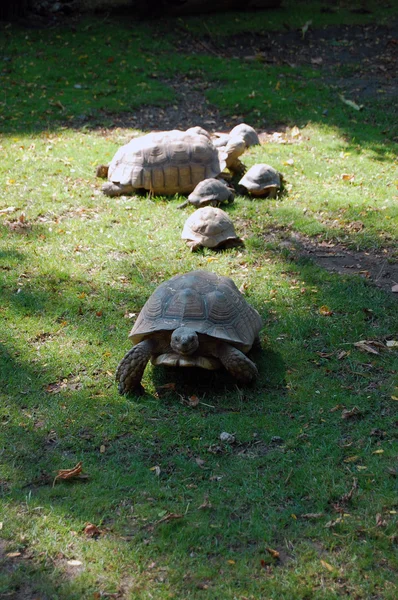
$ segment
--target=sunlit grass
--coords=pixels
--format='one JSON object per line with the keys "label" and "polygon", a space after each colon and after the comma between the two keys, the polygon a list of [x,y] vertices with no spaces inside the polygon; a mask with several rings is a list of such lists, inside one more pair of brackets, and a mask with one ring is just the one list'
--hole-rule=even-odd
{"label": "sunlit grass", "polygon": [[[305,107],[300,121],[288,71],[256,65],[246,68],[214,56],[180,59],[169,42],[150,39],[151,25],[129,28],[87,20],[74,31],[17,32],[7,50],[14,64],[2,92],[6,134],[2,138],[0,210],[13,209],[1,214],[0,311],[0,450],[1,593],[67,600],[115,595],[127,598],[276,598],[281,599],[396,598],[396,473],[395,444],[397,352],[393,349],[369,355],[353,345],[360,340],[395,340],[397,328],[396,299],[361,277],[328,273],[307,260],[298,260],[290,237],[294,232],[369,251],[395,251],[397,226],[396,147],[379,132],[392,113],[382,114],[379,103],[353,116],[348,107],[335,101],[311,69],[300,72],[308,86],[299,91]],[[176,210],[182,199],[139,196],[110,199],[100,194],[101,181],[94,177],[96,165],[107,162],[132,133],[125,129],[102,129],[109,112],[119,114],[121,102],[131,102],[128,109],[171,99],[150,73],[194,72],[212,83],[208,98],[228,114],[235,115],[235,103],[253,125],[270,124],[286,134],[244,154],[246,166],[265,161],[284,173],[285,191],[277,200],[255,200],[239,195],[227,209],[246,247],[217,253],[206,250],[192,255],[180,238],[183,223],[193,209]],[[113,375],[117,364],[130,346],[128,333],[140,308],[159,283],[175,274],[199,268],[231,276],[263,317],[262,352],[254,357],[261,375],[254,388],[238,389],[226,374],[163,370],[148,366],[143,381],[147,394],[141,398],[119,396]],[[71,468],[81,460],[88,480],[53,483],[58,469]],[[56,80],[57,57],[66,58],[68,44],[76,47],[60,79]],[[111,95],[98,93],[126,59]],[[88,537],[83,531],[88,522],[102,530],[97,540]],[[266,104],[262,99],[264,73],[273,81]],[[218,437],[223,430],[237,437],[234,445],[223,444]],[[224,20],[227,32],[242,25],[233,18]],[[343,411],[356,407],[359,416],[343,419]],[[86,127],[75,116],[93,111]],[[193,394],[200,399],[196,408],[188,404]],[[331,117],[322,116],[323,107],[335,110]],[[11,79],[25,82],[18,92]],[[86,81],[87,87],[74,88],[74,82]],[[176,391],[160,387],[175,382]],[[277,100],[285,92],[285,105]]]}

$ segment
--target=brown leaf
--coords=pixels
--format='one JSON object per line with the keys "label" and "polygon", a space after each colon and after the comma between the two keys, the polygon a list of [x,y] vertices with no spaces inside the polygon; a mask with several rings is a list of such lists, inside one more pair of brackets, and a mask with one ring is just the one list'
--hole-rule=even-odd
{"label": "brown leaf", "polygon": [[362,414],[358,407],[356,406],[349,410],[346,409],[342,411],[342,413],[341,418],[346,420],[351,418],[359,416]]}
{"label": "brown leaf", "polygon": [[83,530],[84,534],[88,537],[98,537],[102,532],[96,525],[89,523],[87,523]]}
{"label": "brown leaf", "polygon": [[312,519],[318,519],[322,517],[323,517],[323,513],[308,513],[300,515],[300,518],[305,519],[311,520]]}
{"label": "brown leaf", "polygon": [[280,557],[280,553],[278,551],[268,547],[266,547],[267,552],[274,558],[277,559],[281,558]]}
{"label": "brown leaf", "polygon": [[183,518],[184,515],[180,514],[173,513],[169,513],[167,514],[159,520],[158,519],[157,524],[159,524],[163,522],[167,522],[178,519]]}
{"label": "brown leaf", "polygon": [[355,477],[353,480],[352,486],[349,492],[343,495],[340,500],[340,503],[345,503],[350,502],[354,493],[358,488],[358,481]]}
{"label": "brown leaf", "polygon": [[332,528],[341,523],[342,523],[343,519],[342,517],[338,517],[337,519],[333,520],[330,521],[325,524],[325,528]]}
{"label": "brown leaf", "polygon": [[200,510],[211,508],[212,508],[212,505],[210,501],[209,500],[208,496],[206,495],[203,502],[198,508]]}
{"label": "brown leaf", "polygon": [[320,560],[321,564],[330,572],[333,572],[335,569],[332,565],[325,561],[321,559]]}
{"label": "brown leaf", "polygon": [[69,469],[65,469],[59,470],[57,475],[54,479],[53,483],[53,487],[58,479],[67,480],[79,477],[82,471],[82,463],[80,460],[73,468]]}
{"label": "brown leaf", "polygon": [[23,553],[15,551],[17,552],[10,552],[5,555],[9,558],[16,558],[22,555],[22,554]]}
{"label": "brown leaf", "polygon": [[376,515],[376,526],[379,527],[384,527],[387,525],[387,521],[383,519],[382,515],[379,513],[377,514]]}
{"label": "brown leaf", "polygon": [[328,306],[324,305],[319,308],[319,313],[323,316],[329,316],[333,315],[333,312]]}
{"label": "brown leaf", "polygon": [[193,395],[188,398],[188,405],[191,407],[195,407],[199,404],[200,400],[199,399],[196,395]]}
{"label": "brown leaf", "polygon": [[384,349],[385,345],[380,342],[376,340],[361,340],[361,341],[354,343],[354,346],[358,348],[359,350],[378,355],[379,353],[378,349]]}

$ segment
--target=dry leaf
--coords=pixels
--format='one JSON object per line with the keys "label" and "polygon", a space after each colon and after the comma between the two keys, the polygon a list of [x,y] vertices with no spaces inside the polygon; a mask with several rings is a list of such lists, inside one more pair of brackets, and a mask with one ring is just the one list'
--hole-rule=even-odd
{"label": "dry leaf", "polygon": [[281,558],[280,557],[280,555],[278,551],[268,547],[266,547],[267,552],[274,558],[277,559]]}
{"label": "dry leaf", "polygon": [[387,525],[387,521],[383,519],[382,515],[379,513],[377,514],[376,515],[376,526],[379,527],[384,527]]}
{"label": "dry leaf", "polygon": [[59,470],[57,475],[54,479],[53,483],[53,487],[54,487],[55,483],[58,479],[67,480],[74,478],[78,478],[81,475],[82,471],[82,463],[80,460],[73,468],[69,469],[65,469]]}
{"label": "dry leaf", "polygon": [[371,453],[375,455],[377,454],[379,455],[384,453],[384,450],[383,449],[379,449],[374,451]]}
{"label": "dry leaf", "polygon": [[84,534],[88,537],[95,537],[99,536],[102,532],[101,531],[96,525],[89,523],[87,523],[83,530]]}
{"label": "dry leaf", "polygon": [[20,552],[10,552],[5,555],[9,558],[16,558],[22,555],[22,553]]}
{"label": "dry leaf", "polygon": [[227,563],[231,565],[237,564],[236,563],[234,560],[230,559],[226,561],[228,562]]}
{"label": "dry leaf", "polygon": [[398,401],[398,397],[394,395],[392,395],[391,398],[392,400],[397,401]]}
{"label": "dry leaf", "polygon": [[183,515],[181,514],[172,513],[168,513],[158,521],[157,520],[157,524],[159,524],[163,522],[169,522],[169,521],[178,519],[183,518]]}
{"label": "dry leaf", "polygon": [[322,517],[323,517],[323,513],[308,513],[300,515],[300,518],[305,519],[311,520],[312,519],[318,519]]}
{"label": "dry leaf", "polygon": [[361,340],[361,341],[354,343],[354,346],[358,348],[359,350],[378,355],[379,353],[380,352],[376,349],[379,348],[385,348],[384,344],[381,343],[376,340]]}
{"label": "dry leaf", "polygon": [[314,57],[316,58],[311,58],[311,63],[314,64],[319,65],[323,63],[323,61],[322,57]]}
{"label": "dry leaf", "polygon": [[386,346],[389,348],[398,348],[398,341],[394,340],[389,340],[386,342]]}
{"label": "dry leaf", "polygon": [[212,505],[208,498],[208,496],[206,495],[203,502],[198,508],[200,510],[212,508]]}
{"label": "dry leaf", "polygon": [[291,129],[290,133],[291,137],[298,137],[300,134],[300,129],[296,126],[295,126]]}
{"label": "dry leaf", "polygon": [[99,450],[101,454],[102,453],[105,453],[106,449],[105,445],[101,445]]}
{"label": "dry leaf", "polygon": [[354,181],[354,175],[352,174],[343,173],[341,176],[342,181],[343,180],[350,181]]}
{"label": "dry leaf", "polygon": [[344,419],[349,419],[355,417],[356,417],[362,414],[358,407],[356,406],[353,407],[353,408],[349,410],[347,409],[343,410],[342,413],[341,418]]}
{"label": "dry leaf", "polygon": [[353,456],[352,456],[345,458],[343,462],[346,463],[352,463],[357,461],[358,459],[359,461],[359,456],[357,455]]}
{"label": "dry leaf", "polygon": [[161,471],[161,470],[160,466],[157,465],[152,467],[151,466],[150,470],[155,472],[155,475],[158,476],[160,475]]}
{"label": "dry leaf", "polygon": [[193,396],[188,397],[188,404],[190,407],[194,407],[198,406],[199,402],[200,402],[199,398],[195,395],[191,395]]}
{"label": "dry leaf", "polygon": [[67,563],[70,566],[81,566],[82,564],[82,562],[78,560],[70,559],[72,560],[68,560]]}
{"label": "dry leaf", "polygon": [[321,563],[329,572],[333,572],[335,570],[333,566],[327,562],[321,559],[320,560]]}
{"label": "dry leaf", "polygon": [[340,351],[337,356],[337,359],[340,360],[349,354],[347,353],[349,352],[347,352],[343,350],[344,351]]}
{"label": "dry leaf", "polygon": [[343,522],[343,518],[341,517],[336,518],[338,519],[332,520],[330,521],[325,524],[325,528],[332,528],[339,524]]}
{"label": "dry leaf", "polygon": [[328,306],[324,305],[320,307],[319,312],[322,316],[330,316],[334,313],[333,312]]}

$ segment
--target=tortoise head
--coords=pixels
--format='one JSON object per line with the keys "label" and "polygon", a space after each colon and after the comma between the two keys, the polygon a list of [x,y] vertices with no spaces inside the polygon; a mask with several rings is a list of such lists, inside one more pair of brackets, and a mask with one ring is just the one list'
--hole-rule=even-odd
{"label": "tortoise head", "polygon": [[199,342],[197,334],[193,329],[186,327],[179,327],[173,331],[171,338],[170,345],[173,350],[178,353],[184,355],[191,355],[197,350],[199,346]]}

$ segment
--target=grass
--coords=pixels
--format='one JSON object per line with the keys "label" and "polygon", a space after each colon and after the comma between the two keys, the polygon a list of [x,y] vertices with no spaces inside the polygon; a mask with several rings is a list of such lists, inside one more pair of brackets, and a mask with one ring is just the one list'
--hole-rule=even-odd
{"label": "grass", "polygon": [[[364,278],[330,273],[298,256],[289,238],[293,233],[395,258],[397,229],[396,152],[393,103],[370,99],[359,113],[338,100],[339,94],[316,69],[298,67],[292,80],[290,69],[208,55],[181,55],[174,46],[181,27],[200,37],[206,28],[220,36],[252,29],[279,28],[283,20],[297,27],[295,12],[269,11],[262,17],[243,13],[180,21],[153,23],[130,23],[112,18],[85,18],[67,26],[39,31],[3,26],[2,120],[0,209],[15,208],[1,215],[0,286],[1,457],[0,470],[0,597],[53,599],[132,598],[274,599],[396,598],[396,550],[397,502],[396,489],[397,351],[391,348],[370,355],[353,345],[360,340],[396,340],[397,320],[396,299]],[[182,198],[104,197],[93,174],[97,164],[108,161],[131,132],[111,125],[115,118],[143,106],[179,101],[173,89],[162,82],[177,75],[209,82],[208,99],[233,120],[238,110],[253,126],[288,127],[283,145],[276,139],[245,154],[244,163],[269,162],[285,174],[286,192],[275,201],[253,201],[241,195],[227,210],[246,239],[245,249],[191,254],[180,241],[180,230],[191,209],[175,210]],[[254,388],[239,388],[224,374],[147,368],[143,381],[147,394],[141,397],[119,397],[114,380],[115,367],[129,347],[127,336],[135,316],[156,285],[175,274],[201,268],[231,276],[264,318],[263,351],[254,357],[261,375]],[[315,26],[369,22],[370,17],[341,10],[334,14],[321,13],[319,4],[308,4],[300,14],[300,24],[312,17]],[[52,483],[59,469],[71,468],[80,460],[89,479]],[[236,436],[236,444],[222,443],[218,437],[223,430]],[[371,16],[384,22],[393,15],[388,7]],[[101,529],[93,539],[84,532],[89,522]],[[291,136],[293,125],[300,127],[299,135]],[[359,414],[344,419],[355,406]]]}

